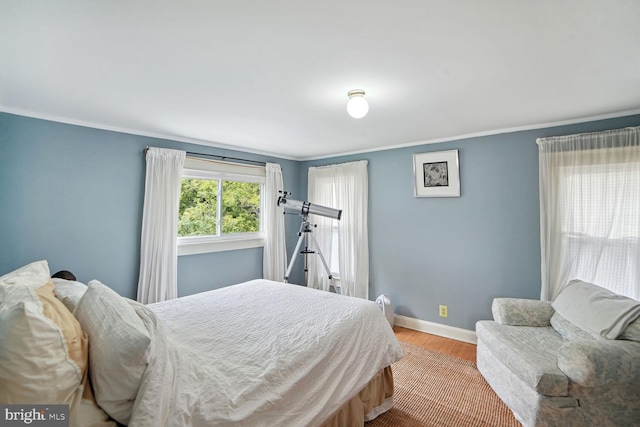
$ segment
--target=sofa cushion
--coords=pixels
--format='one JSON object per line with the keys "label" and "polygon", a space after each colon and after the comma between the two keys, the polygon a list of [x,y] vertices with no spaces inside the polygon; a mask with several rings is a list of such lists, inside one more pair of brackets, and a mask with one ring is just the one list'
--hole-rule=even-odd
{"label": "sofa cushion", "polygon": [[492,313],[495,321],[501,324],[516,326],[549,326],[551,316],[555,313],[550,301],[545,301],[515,298],[494,298],[492,305]]}
{"label": "sofa cushion", "polygon": [[555,312],[551,318],[551,325],[554,329],[557,332],[561,335],[563,339],[568,340],[597,340],[592,335],[571,323],[559,313]]}
{"label": "sofa cushion", "polygon": [[624,383],[637,384],[640,379],[640,343],[623,340],[578,340],[568,341],[563,345],[558,358],[558,366],[572,381],[585,387],[600,387],[606,385],[613,385],[622,387]]}
{"label": "sofa cushion", "polygon": [[640,342],[640,318],[638,318],[633,322],[629,324],[629,325],[618,338],[622,340],[629,340],[636,341]]}
{"label": "sofa cushion", "polygon": [[557,367],[557,361],[559,350],[565,340],[551,327],[535,327],[503,325],[492,321],[479,321],[476,325],[477,337],[494,355],[498,359],[522,380],[539,393],[548,396],[568,396],[568,377]]}

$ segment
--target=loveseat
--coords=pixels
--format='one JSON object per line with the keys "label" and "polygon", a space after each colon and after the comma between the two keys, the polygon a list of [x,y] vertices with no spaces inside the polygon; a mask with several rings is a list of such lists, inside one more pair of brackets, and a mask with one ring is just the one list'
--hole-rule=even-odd
{"label": "loveseat", "polygon": [[524,426],[640,426],[640,306],[640,302],[613,293],[598,286],[577,280],[571,282],[553,302],[510,298],[496,298],[492,305],[493,321],[479,321],[476,325],[477,340],[477,367],[488,383]]}

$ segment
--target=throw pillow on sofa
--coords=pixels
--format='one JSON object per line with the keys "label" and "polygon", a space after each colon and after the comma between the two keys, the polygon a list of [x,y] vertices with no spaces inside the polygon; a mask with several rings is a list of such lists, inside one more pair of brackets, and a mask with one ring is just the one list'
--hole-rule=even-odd
{"label": "throw pillow on sofa", "polygon": [[597,285],[573,279],[562,291],[553,302],[552,306],[557,313],[576,326],[598,339],[616,339],[628,326],[632,322],[640,316],[640,302],[614,293]]}

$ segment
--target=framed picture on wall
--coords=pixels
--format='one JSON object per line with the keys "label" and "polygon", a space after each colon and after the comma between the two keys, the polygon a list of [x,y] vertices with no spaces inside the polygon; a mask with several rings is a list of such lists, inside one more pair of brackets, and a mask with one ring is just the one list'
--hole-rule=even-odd
{"label": "framed picture on wall", "polygon": [[459,163],[458,162],[458,150],[445,151],[416,154],[413,155],[414,165],[414,193],[415,197],[460,197]]}

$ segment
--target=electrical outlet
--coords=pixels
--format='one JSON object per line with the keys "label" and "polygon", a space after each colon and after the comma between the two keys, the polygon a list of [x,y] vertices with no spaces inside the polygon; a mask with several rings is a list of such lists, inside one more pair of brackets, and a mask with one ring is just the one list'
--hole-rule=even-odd
{"label": "electrical outlet", "polygon": [[439,316],[445,318],[449,317],[448,316],[448,306],[444,305],[440,305],[439,308]]}

